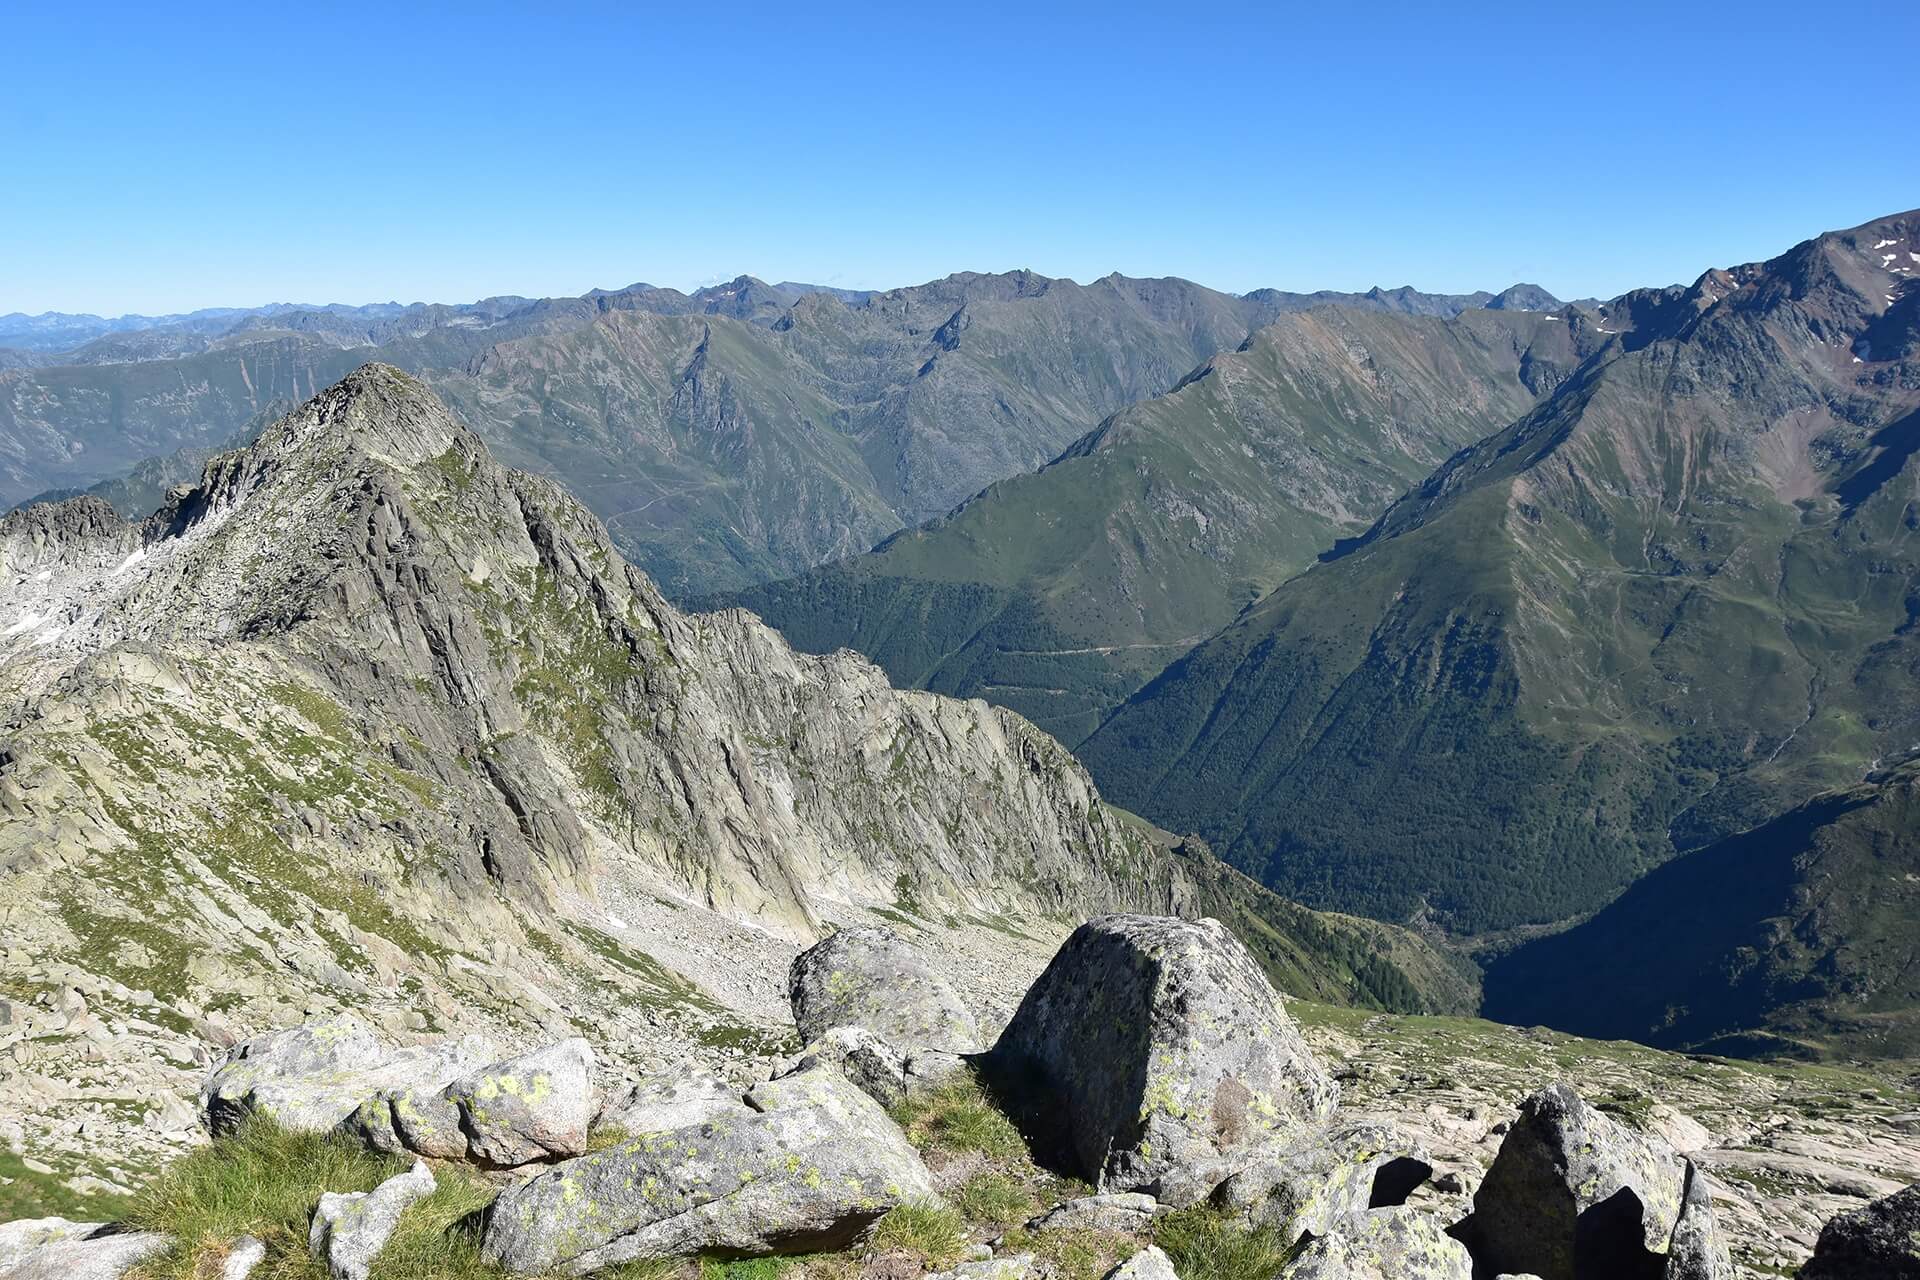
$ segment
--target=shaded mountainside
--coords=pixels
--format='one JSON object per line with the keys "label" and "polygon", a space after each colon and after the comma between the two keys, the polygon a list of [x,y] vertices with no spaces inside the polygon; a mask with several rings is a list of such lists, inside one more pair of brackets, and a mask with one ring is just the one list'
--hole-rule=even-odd
{"label": "shaded mountainside", "polygon": [[1322,306],[1277,319],[1233,352],[1209,359],[1168,394],[1119,411],[1044,469],[992,486],[946,517],[895,536],[865,556],[724,598],[758,612],[804,650],[823,652],[849,646],[879,661],[897,683],[1008,705],[1071,744],[1088,735],[1109,711],[1174,657],[1344,537],[1357,535],[1396,498],[1453,453],[1515,418],[1568,374],[1600,339],[1589,319],[1473,310],[1448,319]]}
{"label": "shaded mountainside", "polygon": [[[609,525],[617,542],[676,597],[743,586],[865,550],[888,533],[939,514],[991,482],[1039,466],[1116,409],[1165,391],[1211,355],[1237,347],[1262,322],[1337,296],[1261,292],[1238,298],[1183,281],[1108,277],[1086,286],[1027,273],[964,273],[910,288],[871,292],[766,284],[749,276],[689,294],[642,284],[563,299],[494,298],[460,306],[280,307],[173,318],[13,317],[26,345],[60,345],[54,334],[94,336],[72,350],[27,350],[0,362],[0,504],[88,488],[148,460],[220,445],[260,418],[304,400],[360,363],[376,357],[428,378],[510,462],[563,480]],[[1449,300],[1402,290],[1337,297],[1366,308],[1451,313],[1494,295]]]}
{"label": "shaded mountainside", "polygon": [[1920,597],[1914,446],[1920,443],[1919,215],[1907,214],[1808,241],[1771,262],[1706,273],[1694,286],[1626,295],[1596,314],[1609,343],[1528,416],[1450,461],[1358,537],[1271,594],[1163,673],[1082,744],[1082,756],[1110,794],[1162,824],[1203,832],[1228,859],[1292,897],[1391,920],[1429,914],[1467,932],[1588,913],[1673,853],[1748,827],[1920,741],[1912,601]]}
{"label": "shaded mountainside", "polygon": [[1909,762],[1872,782],[1822,795],[1760,826],[1676,858],[1647,875],[1589,920],[1561,934],[1521,945],[1488,967],[1485,1013],[1502,1021],[1548,1025],[1585,1035],[1729,1054],[1842,1052],[1867,1057],[1920,1057],[1920,812],[1920,766]]}
{"label": "shaded mountainside", "polygon": [[467,1012],[514,1027],[638,1015],[702,1043],[738,1033],[726,990],[706,991],[672,967],[689,949],[731,935],[803,939],[850,911],[881,908],[928,922],[1042,930],[1114,907],[1237,914],[1280,972],[1307,994],[1406,1006],[1465,1007],[1470,985],[1413,936],[1304,912],[1103,804],[1081,768],[1059,744],[1008,711],[888,687],[880,670],[852,655],[800,656],[748,613],[681,614],[616,553],[599,524],[552,482],[503,469],[419,382],[389,367],[369,365],[229,455],[149,520],[129,525],[97,497],[27,508],[0,519],[0,658],[9,692],[0,738],[0,919],[21,954],[153,995],[189,1019],[212,1009],[245,1026],[337,1004],[449,1026]]}

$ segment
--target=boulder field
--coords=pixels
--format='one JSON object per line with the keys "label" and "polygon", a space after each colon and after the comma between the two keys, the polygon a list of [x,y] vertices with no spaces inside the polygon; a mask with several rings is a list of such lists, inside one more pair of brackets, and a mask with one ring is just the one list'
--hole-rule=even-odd
{"label": "boulder field", "polygon": [[[1216,921],[1123,915],[1094,918],[1074,931],[990,1046],[957,997],[902,937],[877,927],[835,934],[794,961],[788,988],[806,1047],[750,1087],[688,1075],[603,1086],[588,1042],[572,1037],[508,1057],[476,1039],[390,1047],[349,1014],[272,1033],[236,1046],[209,1074],[199,1097],[203,1123],[218,1141],[259,1119],[414,1163],[372,1190],[322,1194],[312,1209],[307,1247],[336,1280],[377,1278],[381,1251],[411,1205],[435,1192],[437,1171],[466,1165],[498,1189],[465,1223],[485,1262],[517,1275],[585,1275],[637,1260],[823,1253],[857,1247],[890,1213],[943,1209],[943,1187],[895,1116],[904,1103],[965,1083],[1005,1111],[1041,1165],[1089,1183],[1091,1194],[1061,1199],[1027,1225],[1030,1230],[1079,1230],[1139,1240],[1113,1272],[1126,1280],[1177,1280],[1173,1259],[1152,1244],[1155,1224],[1176,1212],[1202,1212],[1284,1243],[1273,1280],[1459,1280],[1506,1275],[1552,1280],[1723,1280],[1732,1274],[1706,1174],[1662,1139],[1600,1113],[1565,1083],[1548,1083],[1522,1102],[1464,1220],[1451,1221],[1408,1202],[1433,1171],[1426,1153],[1390,1125],[1343,1114],[1338,1085],[1315,1059],[1280,997],[1239,942]],[[167,1235],[44,1218],[0,1225],[0,1278],[111,1280],[177,1246]],[[1911,1188],[1830,1223],[1804,1277],[1917,1276],[1914,1226],[1920,1191]],[[1022,1280],[1056,1273],[1048,1258],[991,1243],[946,1275],[969,1280]],[[266,1250],[245,1237],[227,1251],[223,1280],[239,1280]]]}

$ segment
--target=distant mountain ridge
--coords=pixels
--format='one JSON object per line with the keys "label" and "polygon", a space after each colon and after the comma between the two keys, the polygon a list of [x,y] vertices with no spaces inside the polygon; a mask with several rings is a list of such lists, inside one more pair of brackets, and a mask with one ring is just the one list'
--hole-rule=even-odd
{"label": "distant mountain ridge", "polygon": [[170,456],[192,461],[373,357],[426,376],[516,465],[564,477],[609,524],[620,544],[677,596],[740,587],[864,550],[892,532],[939,514],[993,481],[1037,467],[1115,410],[1165,391],[1214,354],[1237,347],[1259,326],[1312,300],[1273,293],[1237,298],[1179,280],[1137,281],[1115,275],[1085,286],[1028,272],[956,274],[921,286],[867,293],[740,278],[688,294],[643,284],[564,299],[496,298],[462,306],[282,308],[104,333],[55,358],[27,351],[0,373],[0,503],[84,489],[144,464],[150,475],[170,470]]}

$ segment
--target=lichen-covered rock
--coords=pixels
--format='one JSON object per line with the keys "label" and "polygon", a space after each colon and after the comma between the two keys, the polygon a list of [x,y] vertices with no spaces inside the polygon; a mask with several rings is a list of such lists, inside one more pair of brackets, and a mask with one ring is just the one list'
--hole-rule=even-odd
{"label": "lichen-covered rock", "polygon": [[424,1161],[417,1160],[409,1171],[388,1179],[370,1192],[323,1193],[314,1211],[309,1234],[309,1252],[324,1263],[334,1280],[367,1280],[369,1268],[394,1231],[405,1208],[433,1193],[436,1179]]}
{"label": "lichen-covered rock", "polygon": [[1233,1174],[1215,1190],[1212,1202],[1254,1225],[1273,1229],[1283,1240],[1294,1241],[1304,1234],[1325,1235],[1337,1220],[1375,1208],[1403,1205],[1411,1192],[1431,1175],[1432,1163],[1416,1146],[1389,1126],[1360,1122],[1330,1127],[1261,1159]]}
{"label": "lichen-covered rock", "polygon": [[1105,1280],[1179,1280],[1170,1257],[1158,1246],[1148,1246],[1109,1272]]}
{"label": "lichen-covered rock", "polygon": [[747,1112],[743,1091],[711,1076],[697,1074],[650,1077],[637,1082],[606,1102],[594,1126],[615,1129],[632,1136],[692,1127],[726,1114]]}
{"label": "lichen-covered rock", "polygon": [[1026,1223],[1027,1230],[1038,1231],[1052,1230],[1134,1232],[1145,1229],[1160,1212],[1159,1202],[1152,1196],[1142,1193],[1125,1192],[1081,1197],[1056,1205]]}
{"label": "lichen-covered rock", "polygon": [[607,1150],[572,1160],[504,1191],[487,1213],[481,1248],[488,1259],[518,1273],[562,1271],[579,1275],[633,1259],[685,1257],[710,1252],[752,1256],[843,1248],[888,1210],[910,1201],[938,1199],[921,1158],[881,1108],[837,1071],[822,1067],[756,1086],[746,1097],[747,1109],[685,1128],[640,1135]]}
{"label": "lichen-covered rock", "polygon": [[1446,1233],[1439,1220],[1402,1206],[1374,1209],[1338,1220],[1327,1235],[1316,1237],[1280,1271],[1276,1280],[1473,1280],[1473,1259],[1465,1247]]}
{"label": "lichen-covered rock", "polygon": [[10,1280],[113,1280],[171,1246],[171,1238],[159,1233],[123,1231],[112,1224],[69,1221],[59,1216],[0,1223],[0,1276]]}
{"label": "lichen-covered rock", "polygon": [[990,1067],[1012,1091],[1032,1095],[1061,1117],[1070,1163],[1105,1190],[1143,1190],[1178,1208],[1201,1200],[1238,1168],[1326,1123],[1337,1105],[1337,1088],[1310,1053],[1269,982],[1241,943],[1218,921],[1120,915],[1092,919],[1075,931],[1029,991],[990,1056]]}
{"label": "lichen-covered rock", "polygon": [[902,1050],[925,1048],[967,1054],[983,1048],[976,1023],[953,988],[904,937],[882,926],[862,926],[837,931],[795,958],[789,970],[789,995],[795,1021],[804,1040],[813,1041],[837,1026],[860,1026]]}
{"label": "lichen-covered rock", "polygon": [[287,1128],[319,1132],[334,1128],[371,1095],[383,1092],[432,1092],[495,1057],[486,1040],[470,1036],[420,1048],[394,1049],[384,1045],[364,1023],[349,1013],[258,1037],[234,1047],[201,1087],[200,1104],[204,1122],[214,1134],[232,1133],[247,1116],[262,1111]]}
{"label": "lichen-covered rock", "polygon": [[364,1101],[340,1126],[342,1131],[378,1151],[394,1153],[405,1151],[434,1158],[467,1160],[497,1168],[510,1168],[533,1161],[582,1154],[597,1107],[592,1078],[594,1055],[586,1040],[574,1037],[467,1074],[437,1090],[386,1090]]}
{"label": "lichen-covered rock", "polygon": [[1547,1280],[1568,1280],[1597,1274],[1664,1275],[1670,1280],[1706,1280],[1726,1273],[1726,1254],[1712,1216],[1710,1191],[1703,1174],[1660,1139],[1631,1130],[1591,1107],[1566,1085],[1557,1084],[1527,1097],[1474,1199],[1474,1212],[1465,1230],[1477,1261],[1491,1271],[1531,1272]]}
{"label": "lichen-covered rock", "polygon": [[1856,1210],[1834,1216],[1820,1232],[1812,1257],[1799,1273],[1799,1280],[1859,1280],[1868,1276],[1880,1280],[1920,1280],[1920,1184],[1903,1189]]}

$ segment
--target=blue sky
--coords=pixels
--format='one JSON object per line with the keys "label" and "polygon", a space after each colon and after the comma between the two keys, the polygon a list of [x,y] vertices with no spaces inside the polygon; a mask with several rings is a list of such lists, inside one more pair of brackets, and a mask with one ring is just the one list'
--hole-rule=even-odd
{"label": "blue sky", "polygon": [[0,311],[156,312],[280,301],[465,300],[492,293],[565,294],[641,280],[687,288],[741,274],[863,287],[912,283],[957,270],[1035,269],[1055,276],[1182,275],[1216,287],[1496,289],[1524,278],[1568,297],[1692,279],[1703,268],[1767,256],[1808,235],[1920,204],[1911,78],[1920,7],[1904,2],[1819,18],[1811,5],[1167,5],[408,5],[11,5],[0,68]]}

